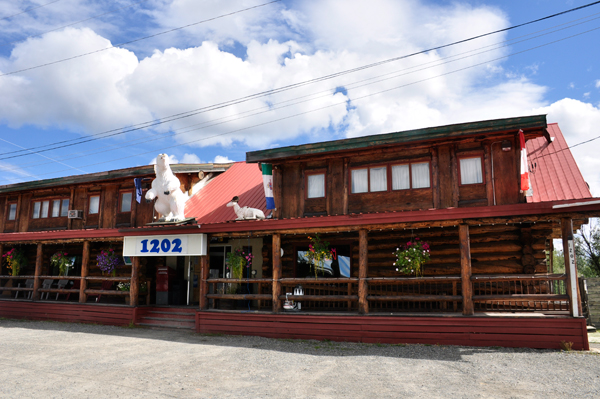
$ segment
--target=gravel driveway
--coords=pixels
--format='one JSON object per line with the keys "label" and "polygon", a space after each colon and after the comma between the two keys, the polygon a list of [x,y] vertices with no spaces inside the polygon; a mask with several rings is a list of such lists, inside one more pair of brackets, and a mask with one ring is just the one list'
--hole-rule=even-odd
{"label": "gravel driveway", "polygon": [[200,335],[196,333],[49,322],[35,322],[0,319],[0,398],[36,397],[41,398],[183,398],[188,397],[211,398],[418,398],[597,398],[600,394],[600,354],[592,352],[563,352],[543,350],[414,345],[385,345],[270,339],[255,337]]}

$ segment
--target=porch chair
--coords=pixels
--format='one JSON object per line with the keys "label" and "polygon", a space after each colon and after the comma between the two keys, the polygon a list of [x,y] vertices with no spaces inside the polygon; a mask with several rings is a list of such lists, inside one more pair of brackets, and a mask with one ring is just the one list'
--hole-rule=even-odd
{"label": "porch chair", "polygon": [[[113,281],[103,281],[102,283],[101,290],[108,290],[112,289],[113,283]],[[102,294],[98,294],[98,295],[96,298],[96,302],[99,302],[101,298]]]}
{"label": "porch chair", "polygon": [[[25,283],[25,288],[33,288],[34,282],[34,280],[32,279],[27,279]],[[24,297],[26,297],[26,299],[31,299],[32,295],[32,291],[27,291],[29,292],[24,292]],[[20,292],[21,291],[17,291],[15,295],[15,299],[17,299]],[[17,283],[17,288],[19,288],[21,287],[21,283]]]}
{"label": "porch chair", "polygon": [[[81,281],[79,280],[74,280],[73,283],[73,287],[72,285],[71,289],[80,289],[81,283]],[[66,297],[66,301],[68,301],[70,298],[71,293],[68,293]]]}
{"label": "porch chair", "polygon": [[[54,280],[50,279],[44,279],[42,285],[42,289],[50,289],[52,286],[54,282]],[[44,293],[46,296],[46,300],[50,299],[49,298],[49,292],[42,292],[40,296],[40,299],[43,300],[44,298]]]}
{"label": "porch chair", "polygon": [[[68,285],[69,281],[70,280],[59,280],[57,285],[57,289],[64,289]],[[57,292],[55,301],[56,300],[58,300],[60,293]]]}

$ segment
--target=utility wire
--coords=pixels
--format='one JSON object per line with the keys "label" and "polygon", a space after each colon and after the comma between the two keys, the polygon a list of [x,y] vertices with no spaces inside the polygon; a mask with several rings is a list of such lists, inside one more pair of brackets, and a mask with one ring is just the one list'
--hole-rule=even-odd
{"label": "utility wire", "polygon": [[[546,43],[524,50],[503,56],[458,69],[434,76],[426,78],[365,95],[352,99],[353,103],[373,96],[406,87],[459,72],[512,56],[524,53],[547,46],[600,29],[600,26],[592,29]],[[191,144],[234,133],[274,123],[326,109],[341,105],[345,105],[347,101],[342,101],[325,106],[302,112],[276,119],[214,135],[161,148],[161,150],[169,149]],[[131,158],[131,153],[128,156],[81,166],[83,168],[104,164]],[[138,156],[155,153],[157,149],[135,154]],[[599,136],[567,148],[571,148],[600,138]],[[46,173],[41,175],[53,174],[63,172],[69,170],[61,170]]]}
{"label": "utility wire", "polygon": [[[404,69],[375,77],[362,80],[343,86],[349,91],[391,79],[458,61],[511,45],[517,44],[587,23],[598,19],[598,13],[587,17],[572,21],[515,38],[458,54]],[[283,101],[278,104],[259,107],[254,109],[238,113],[236,118],[231,115],[176,129],[172,134],[165,133],[154,139],[148,140],[146,137],[108,146],[113,148],[134,142],[145,142],[154,141],[187,133],[194,131],[208,128],[269,112],[330,96],[332,88],[319,92]],[[108,149],[74,157],[64,158],[69,160],[86,156],[112,151],[112,149]],[[38,163],[26,167],[38,166],[48,163]],[[27,165],[20,165],[16,169],[22,168]],[[200,125],[204,125],[193,129],[189,129]],[[225,119],[223,122],[213,123]],[[588,20],[582,22],[584,18]],[[96,138],[89,141],[100,139]],[[489,49],[482,51],[478,50]]]}
{"label": "utility wire", "polygon": [[[128,128],[118,128],[94,134],[88,139],[71,139],[9,153],[0,153],[0,155],[12,154],[11,158],[15,157],[18,153],[37,149],[48,148],[44,150],[38,152],[49,151],[53,149],[63,148],[60,144],[72,143],[77,140],[77,143],[66,145],[63,147],[86,143],[92,141],[98,140],[98,136],[105,135],[99,138],[106,138],[127,133],[133,131],[148,128],[176,120],[186,118],[202,113],[219,109],[251,100],[279,93],[285,91],[352,73],[407,58],[470,41],[497,33],[510,30],[544,20],[568,13],[600,3],[600,0],[595,2],[548,16],[514,26],[476,36],[451,43],[435,47],[410,54],[385,60],[313,79],[284,86],[212,105],[168,116],[158,120],[149,121],[140,123]],[[47,148],[51,146],[55,147]]]}
{"label": "utility wire", "polygon": [[32,7],[28,9],[26,9],[18,13],[8,16],[1,18],[0,19],[0,20],[4,20],[9,19],[22,14],[25,13],[27,13],[36,9],[37,9],[50,5],[59,1],[61,0],[56,0],[51,2],[37,6]]}
{"label": "utility wire", "polygon": [[0,44],[0,47],[2,47],[17,43],[22,42],[30,38],[39,37],[47,33],[53,32],[91,20],[100,18],[100,17],[108,15],[124,9],[129,8],[149,0],[142,0],[137,2],[129,4],[129,5],[111,10],[91,17],[56,28],[40,33],[23,38],[15,41],[9,42],[5,42],[4,44]]}
{"label": "utility wire", "polygon": [[282,1],[283,0],[274,0],[269,2],[254,6],[215,17],[193,23],[154,34],[129,41],[120,43],[101,49],[54,61],[43,64],[1,74],[0,77],[16,74],[22,72],[56,64],[94,54],[118,47],[155,37],[170,33],[203,23],[212,21],[229,16],[268,5]]}

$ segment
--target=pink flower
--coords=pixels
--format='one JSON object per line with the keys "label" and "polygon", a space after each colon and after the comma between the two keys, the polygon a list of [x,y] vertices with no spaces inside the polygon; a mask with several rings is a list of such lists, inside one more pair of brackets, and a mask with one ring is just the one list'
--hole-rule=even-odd
{"label": "pink flower", "polygon": [[413,245],[414,244],[410,241],[408,242],[407,242],[406,246],[408,247]]}
{"label": "pink flower", "polygon": [[423,249],[428,251],[430,248],[428,244],[427,243],[423,243]]}

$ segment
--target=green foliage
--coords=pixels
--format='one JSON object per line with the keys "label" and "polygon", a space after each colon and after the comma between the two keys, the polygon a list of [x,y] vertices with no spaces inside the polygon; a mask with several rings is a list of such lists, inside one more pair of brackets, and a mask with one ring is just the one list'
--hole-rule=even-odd
{"label": "green foliage", "polygon": [[326,270],[324,265],[326,260],[331,260],[336,259],[336,249],[329,249],[329,242],[321,240],[321,239],[317,233],[314,237],[308,237],[311,243],[309,245],[309,250],[305,255],[308,261],[311,268],[313,268],[316,278],[319,271]]}
{"label": "green foliage", "polygon": [[590,222],[589,226],[584,226],[580,229],[579,234],[575,236],[575,249],[577,260],[578,269],[583,276],[588,278],[600,276],[600,228],[597,223],[592,219]]}
{"label": "green foliage", "polygon": [[242,250],[238,248],[234,251],[227,254],[226,259],[226,263],[227,267],[231,272],[231,278],[235,278],[241,280],[243,276],[243,267],[251,267],[253,257],[252,253],[247,253]]}
{"label": "green foliage", "polygon": [[405,246],[398,247],[393,254],[396,256],[396,260],[393,265],[397,266],[396,271],[409,275],[423,276],[423,266],[430,258],[430,248],[428,244],[417,237],[412,241],[408,241]]}
{"label": "green foliage", "polygon": [[50,262],[54,268],[58,268],[59,274],[61,276],[66,276],[67,270],[73,266],[71,259],[67,258],[68,252],[59,251],[52,255]]}

